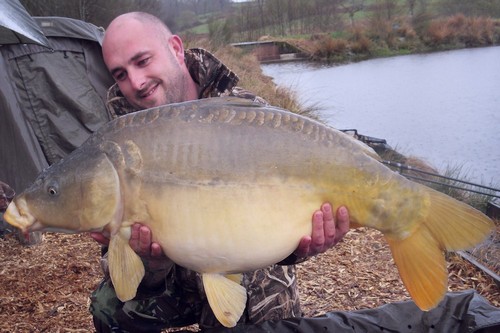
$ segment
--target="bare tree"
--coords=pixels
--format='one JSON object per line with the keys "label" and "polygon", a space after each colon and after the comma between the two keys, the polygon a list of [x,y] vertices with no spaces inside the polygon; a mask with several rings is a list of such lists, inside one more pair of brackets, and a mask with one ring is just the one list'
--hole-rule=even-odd
{"label": "bare tree", "polygon": [[409,11],[410,16],[412,16],[413,17],[415,13],[415,8],[417,1],[418,0],[407,0],[407,3]]}
{"label": "bare tree", "polygon": [[269,0],[265,3],[267,4],[266,8],[266,12],[269,13],[270,22],[273,27],[274,32],[278,35],[284,36],[286,32],[287,12],[286,8],[287,4],[286,0]]}
{"label": "bare tree", "polygon": [[351,22],[351,26],[353,27],[355,26],[354,17],[356,13],[361,11],[365,8],[364,1],[365,0],[343,0],[340,5],[344,10],[344,11],[348,13]]}
{"label": "bare tree", "polygon": [[398,8],[398,0],[377,0],[377,5],[382,9],[385,11],[387,20],[391,20],[395,14]]}
{"label": "bare tree", "polygon": [[256,3],[257,3],[258,11],[258,16],[260,19],[260,27],[263,28],[265,27],[265,9],[264,11],[265,0],[257,0]]}
{"label": "bare tree", "polygon": [[459,13],[461,13],[467,16],[483,16],[500,17],[500,0],[476,0],[472,1],[466,0],[439,0],[436,5],[441,14],[446,15],[453,15]]}

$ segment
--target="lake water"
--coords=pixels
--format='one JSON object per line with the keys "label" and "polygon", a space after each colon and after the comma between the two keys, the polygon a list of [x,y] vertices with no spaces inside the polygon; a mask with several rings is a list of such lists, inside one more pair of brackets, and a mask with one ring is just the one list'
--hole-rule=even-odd
{"label": "lake water", "polygon": [[272,77],[277,84],[289,87],[296,91],[301,101],[306,104],[316,104],[321,107],[320,116],[332,126],[341,129],[356,128],[360,134],[386,139],[390,145],[404,154],[420,157],[441,171],[449,166],[462,168],[461,176],[479,184],[500,186],[500,46],[486,48],[468,49],[421,55],[411,55],[369,60],[345,65],[322,65],[306,62],[294,62],[262,65],[264,73]]}

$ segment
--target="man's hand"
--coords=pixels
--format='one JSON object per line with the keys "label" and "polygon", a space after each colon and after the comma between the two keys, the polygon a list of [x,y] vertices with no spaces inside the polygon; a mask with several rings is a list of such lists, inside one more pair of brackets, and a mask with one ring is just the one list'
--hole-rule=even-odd
{"label": "man's hand", "polygon": [[[152,236],[151,231],[148,227],[138,223],[134,223],[131,228],[131,236],[129,242],[129,244],[134,251],[140,256],[148,267],[146,268],[153,270],[159,269],[165,266],[166,257],[164,254],[160,244],[152,241]],[[102,245],[109,245],[109,236],[99,232],[91,232],[90,234],[92,238]]]}
{"label": "man's hand", "polygon": [[144,258],[164,258],[165,256],[161,247],[158,243],[152,241],[152,234],[150,229],[146,226],[139,224],[141,223],[136,223],[132,225],[131,233],[131,237],[129,243],[133,250],[140,256]]}
{"label": "man's hand", "polygon": [[[137,222],[132,225],[131,229],[131,233],[129,243],[130,247],[141,257],[145,259],[152,258],[158,258],[166,257],[162,250],[160,244],[153,242],[153,238],[151,234],[151,230],[150,228]],[[109,245],[109,235],[99,232],[91,232],[90,235],[95,241],[103,245]]]}
{"label": "man's hand", "polygon": [[[155,258],[164,257],[164,255],[160,245],[157,243],[152,241],[152,236],[151,231],[148,227],[143,225],[139,223],[134,223],[131,228],[131,236],[129,242],[129,244],[134,251],[140,256],[144,258]],[[109,235],[99,232],[91,232],[90,234],[93,239],[99,243],[103,245],[109,245]]]}
{"label": "man's hand", "polygon": [[303,237],[300,242],[298,247],[294,253],[299,258],[304,258],[313,256],[326,251],[338,243],[349,230],[349,214],[347,208],[341,205],[337,210],[334,218],[332,207],[329,203],[324,203],[321,207],[321,209],[315,212],[312,217],[312,235]]}

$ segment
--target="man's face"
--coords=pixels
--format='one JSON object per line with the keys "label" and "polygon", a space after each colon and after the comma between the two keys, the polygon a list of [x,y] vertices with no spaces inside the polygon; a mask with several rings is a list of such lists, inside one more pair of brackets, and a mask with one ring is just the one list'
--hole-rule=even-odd
{"label": "man's face", "polygon": [[137,109],[143,109],[170,103],[181,102],[187,100],[186,96],[188,73],[184,63],[182,43],[176,36],[164,36],[154,29],[146,26],[137,21],[130,21],[125,25],[110,27],[107,32],[103,44],[103,54],[105,63],[118,84],[121,91],[126,99]]}

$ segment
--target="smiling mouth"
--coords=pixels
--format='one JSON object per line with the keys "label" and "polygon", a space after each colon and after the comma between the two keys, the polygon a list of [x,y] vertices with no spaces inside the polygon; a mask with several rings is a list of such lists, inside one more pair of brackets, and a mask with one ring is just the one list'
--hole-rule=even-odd
{"label": "smiling mouth", "polygon": [[153,84],[147,87],[146,86],[145,92],[142,92],[142,91],[138,94],[139,96],[139,98],[144,99],[148,98],[150,96],[157,90],[158,84]]}

